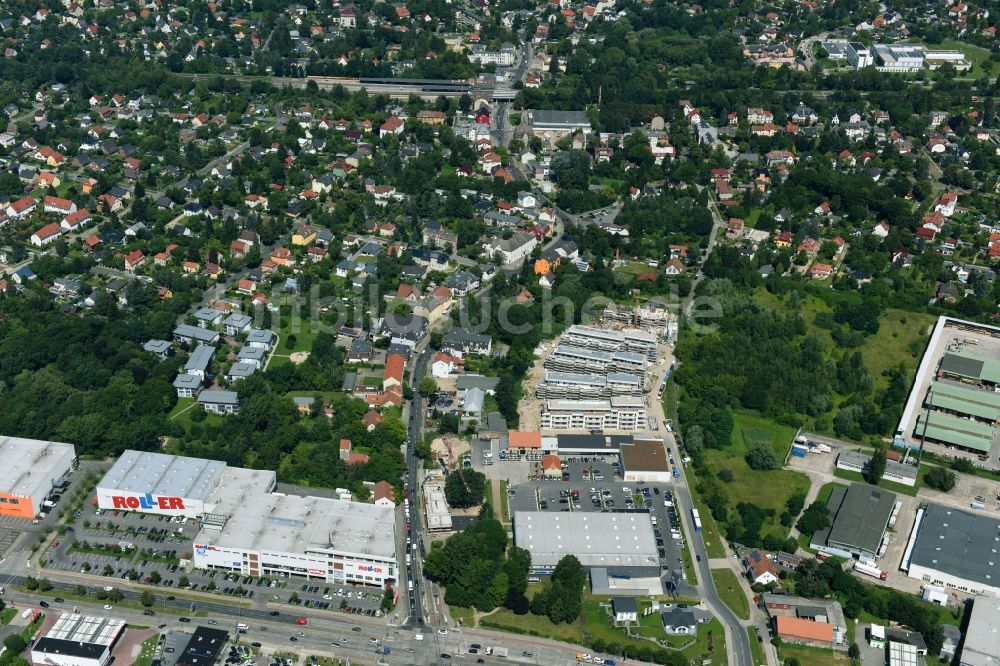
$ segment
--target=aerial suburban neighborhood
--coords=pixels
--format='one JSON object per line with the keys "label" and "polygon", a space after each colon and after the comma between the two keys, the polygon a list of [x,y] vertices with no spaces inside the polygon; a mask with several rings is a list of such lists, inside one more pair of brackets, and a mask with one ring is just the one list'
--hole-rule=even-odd
{"label": "aerial suburban neighborhood", "polygon": [[997,2],[566,0],[542,1],[12,0],[0,9],[0,666],[255,666],[637,664],[724,666],[991,666],[1000,660],[1000,65]]}

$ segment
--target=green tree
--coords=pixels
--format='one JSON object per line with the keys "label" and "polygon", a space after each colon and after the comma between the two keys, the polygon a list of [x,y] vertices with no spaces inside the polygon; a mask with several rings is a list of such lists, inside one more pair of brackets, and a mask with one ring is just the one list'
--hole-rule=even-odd
{"label": "green tree", "polygon": [[161,575],[158,571],[154,570],[149,574],[149,582],[155,585],[160,583],[162,579]]}
{"label": "green tree", "polygon": [[769,442],[755,441],[750,445],[745,457],[748,466],[752,469],[760,471],[764,471],[776,469],[780,464],[777,456]]}
{"label": "green tree", "polygon": [[140,596],[140,603],[145,607],[152,607],[155,603],[155,597],[152,592],[148,590],[144,590]]}
{"label": "green tree", "polygon": [[420,394],[423,396],[427,396],[437,391],[438,387],[437,383],[433,377],[429,376],[425,376],[420,380],[418,389]]}
{"label": "green tree", "polygon": [[449,474],[445,484],[445,496],[449,505],[456,508],[467,508],[479,505],[484,499],[486,486],[485,477],[482,473],[467,469],[465,470],[457,470]]}
{"label": "green tree", "polygon": [[952,490],[956,484],[956,474],[952,471],[944,467],[933,466],[924,474],[924,483],[930,487],[945,492]]}
{"label": "green tree", "polygon": [[799,531],[804,534],[810,535],[829,526],[829,514],[827,508],[823,502],[815,501],[804,511],[797,524]]}
{"label": "green tree", "polygon": [[190,585],[190,581],[186,575],[182,575],[178,580],[177,584],[179,588],[185,588]]}
{"label": "green tree", "polygon": [[19,634],[15,633],[6,637],[3,642],[4,647],[11,653],[16,655],[21,653],[26,649],[27,644],[24,638]]}
{"label": "green tree", "polygon": [[884,450],[880,448],[873,454],[865,471],[865,477],[868,483],[872,485],[878,485],[885,471],[887,459]]}

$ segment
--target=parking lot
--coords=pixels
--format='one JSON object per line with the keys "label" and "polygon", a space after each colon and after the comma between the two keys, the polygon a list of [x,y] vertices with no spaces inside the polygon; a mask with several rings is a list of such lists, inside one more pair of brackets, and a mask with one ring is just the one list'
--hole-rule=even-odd
{"label": "parking lot", "polygon": [[[549,480],[533,480],[510,488],[507,492],[510,512],[523,511],[566,511],[603,512],[648,511],[654,519],[654,532],[659,552],[661,566],[676,580],[685,580],[682,552],[685,542],[680,533],[680,522],[673,506],[667,506],[665,502],[673,504],[673,495],[670,484],[659,484],[624,482],[611,464],[590,459],[570,457],[566,459],[562,477]],[[680,538],[674,538],[673,529]]]}
{"label": "parking lot", "polygon": [[166,588],[180,588],[186,583],[188,588],[261,603],[269,602],[286,603],[324,610],[346,611],[373,616],[380,615],[382,590],[348,585],[332,586],[321,580],[310,581],[296,577],[254,577],[221,571],[195,570],[190,563],[193,543],[198,531],[197,521],[122,511],[101,511],[88,504],[71,518],[65,532],[54,539],[45,554],[47,568],[139,582]]}

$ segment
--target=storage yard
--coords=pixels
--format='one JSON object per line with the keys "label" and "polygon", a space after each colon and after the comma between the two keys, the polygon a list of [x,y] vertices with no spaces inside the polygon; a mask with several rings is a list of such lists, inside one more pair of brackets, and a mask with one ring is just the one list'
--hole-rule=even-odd
{"label": "storage yard", "polygon": [[995,391],[1000,385],[1000,328],[945,317],[941,317],[935,327],[918,370],[914,385],[896,431],[896,446],[917,448],[923,443],[927,450],[948,457],[966,457],[985,467],[996,469],[1000,464],[998,443],[1000,439],[997,424],[1000,417],[1000,396]]}

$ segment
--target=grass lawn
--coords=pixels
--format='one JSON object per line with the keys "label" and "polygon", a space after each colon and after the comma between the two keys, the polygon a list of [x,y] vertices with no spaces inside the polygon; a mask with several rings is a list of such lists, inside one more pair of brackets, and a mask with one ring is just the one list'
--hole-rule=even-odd
{"label": "grass lawn", "polygon": [[940,49],[949,50],[957,50],[963,52],[967,60],[973,63],[974,67],[970,72],[966,72],[958,73],[962,76],[973,76],[977,77],[984,73],[991,74],[995,71],[997,63],[990,59],[990,50],[953,39],[943,39],[939,48],[929,44],[930,50]]}
{"label": "grass lawn", "polygon": [[712,577],[720,597],[725,604],[740,618],[746,620],[750,617],[749,601],[744,593],[734,572],[728,569],[711,569]]}
{"label": "grass lawn", "polygon": [[[881,488],[900,494],[911,496],[916,496],[919,489],[919,473],[918,475],[918,485],[912,487],[884,480],[881,480],[878,485]],[[841,478],[858,483],[868,483],[861,473],[847,470],[835,469],[835,476]]]}
{"label": "grass lawn", "polygon": [[936,321],[936,317],[926,314],[917,314],[896,309],[888,310],[880,322],[879,333],[869,337],[861,350],[867,367],[875,382],[876,388],[887,388],[888,380],[882,373],[901,364],[906,367],[908,377],[913,377],[927,341],[929,327]]}
{"label": "grass lawn", "polygon": [[750,647],[752,655],[753,663],[758,666],[763,666],[767,663],[763,648],[761,643],[758,639],[758,634],[756,628],[748,626],[747,631],[749,637]]}
{"label": "grass lawn", "polygon": [[777,424],[764,418],[745,413],[737,413],[733,414],[734,426],[731,436],[731,445],[741,456],[747,451],[751,443],[759,440],[769,442],[780,460],[784,460],[791,446],[795,433],[795,429],[789,426]]}
{"label": "grass lawn", "polygon": [[152,662],[155,648],[160,636],[157,634],[142,642],[140,654],[134,663],[134,666],[150,666]]}
{"label": "grass lawn", "polygon": [[606,188],[615,189],[620,189],[624,182],[623,180],[605,177],[593,176],[591,179],[591,184],[595,185],[599,185]]}
{"label": "grass lawn", "polygon": [[[696,570],[694,566],[694,559],[688,546],[690,542],[686,542],[684,547],[681,549],[684,563],[684,567],[687,578],[687,583],[693,586],[698,585],[698,579]],[[683,525],[681,524],[680,531],[684,533]]]}
{"label": "grass lawn", "polygon": [[[649,646],[649,641],[628,638],[624,631],[608,624],[609,614],[601,604],[609,604],[609,598],[584,595],[582,618],[571,624],[554,625],[546,618],[528,614],[519,617],[504,607],[481,620],[482,626],[504,630],[520,634],[539,636],[576,644],[584,644],[585,633],[589,640],[599,638],[607,642],[617,642],[624,645]],[[726,662],[724,631],[718,620],[714,619],[698,627],[698,640],[683,652],[688,658],[699,662],[703,659],[711,659],[712,666],[725,666]],[[708,654],[711,643],[712,653]],[[653,616],[658,622],[658,614]]]}
{"label": "grass lawn", "polygon": [[692,497],[702,522],[702,539],[705,545],[707,553],[710,558],[722,558],[726,557],[726,552],[715,520],[707,506],[698,495],[692,493]]}
{"label": "grass lawn", "polygon": [[16,616],[18,612],[16,608],[10,607],[5,607],[0,613],[0,626],[6,626]]}
{"label": "grass lawn", "polygon": [[[810,484],[809,477],[799,472],[781,469],[768,471],[751,470],[743,458],[751,441],[769,441],[779,458],[783,460],[789,449],[795,432],[793,428],[777,424],[760,417],[738,412],[733,415],[734,425],[729,448],[719,450],[705,450],[704,457],[708,467],[714,472],[724,468],[733,472],[733,481],[721,484],[732,507],[744,501],[774,511],[775,516],[764,523],[762,534],[777,532],[784,538],[788,531],[777,521],[788,500],[794,494],[807,492]],[[711,557],[725,557],[725,553],[716,551]],[[700,513],[707,514],[707,508],[698,507]]]}
{"label": "grass lawn", "polygon": [[828,482],[821,487],[817,495],[817,501],[825,503],[829,500],[833,490],[837,487],[847,487],[846,484],[835,482]]}
{"label": "grass lawn", "polygon": [[196,398],[178,398],[177,402],[174,408],[168,416],[168,420],[173,419],[179,414],[196,402]]}
{"label": "grass lawn", "polygon": [[473,612],[471,608],[465,608],[449,605],[448,610],[450,616],[453,620],[461,622],[462,626],[471,627],[473,623]]}
{"label": "grass lawn", "polygon": [[810,666],[831,666],[837,664],[849,664],[850,660],[845,652],[838,652],[831,649],[818,648],[798,645],[784,644],[779,649],[779,657],[784,661],[794,658],[802,664]]}
{"label": "grass lawn", "polygon": [[741,502],[752,503],[775,512],[775,517],[765,522],[762,534],[778,531],[783,535],[787,534],[787,529],[780,525],[777,518],[782,512],[790,496],[800,493],[807,493],[811,481],[806,475],[799,472],[781,469],[768,471],[751,470],[743,457],[743,453],[734,454],[727,451],[705,450],[705,459],[710,469],[717,471],[722,468],[729,468],[734,474],[734,481],[721,484],[732,507]]}
{"label": "grass lawn", "polygon": [[646,272],[658,270],[643,262],[630,262],[625,265],[618,268],[618,272],[626,273],[632,275],[639,275]]}
{"label": "grass lawn", "polygon": [[[310,351],[317,332],[310,329],[310,323],[307,319],[297,320],[293,322],[291,317],[281,317],[280,326],[276,332],[280,339],[275,350],[275,356],[271,363],[277,363],[280,357],[284,357],[283,362],[288,362],[288,356],[295,352],[305,352]],[[294,336],[294,343],[290,348],[288,344],[289,336]]]}

